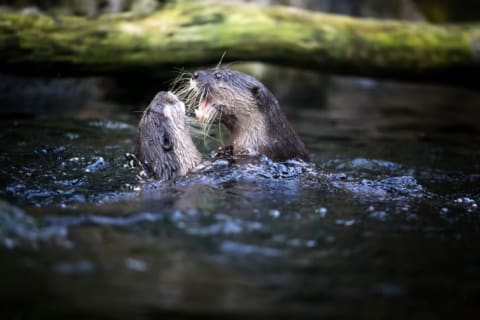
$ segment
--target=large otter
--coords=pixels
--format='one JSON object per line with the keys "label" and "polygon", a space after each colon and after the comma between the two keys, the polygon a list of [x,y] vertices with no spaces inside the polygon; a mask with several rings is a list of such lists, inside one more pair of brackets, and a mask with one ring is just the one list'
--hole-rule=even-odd
{"label": "large otter", "polygon": [[215,68],[194,72],[187,86],[180,89],[178,93],[190,103],[199,104],[195,114],[198,119],[208,124],[218,120],[231,132],[234,154],[251,152],[264,154],[274,161],[281,161],[291,159],[300,159],[309,162],[309,155],[305,145],[291,126],[273,94],[260,82],[251,76],[237,71],[223,68]]}
{"label": "large otter", "polygon": [[159,92],[154,98],[144,112],[140,121],[137,136],[135,151],[135,155],[145,168],[148,175],[159,180],[165,180],[180,176],[184,176],[193,168],[201,162],[202,156],[193,143],[186,120],[185,107],[183,103],[173,94],[169,92]]}

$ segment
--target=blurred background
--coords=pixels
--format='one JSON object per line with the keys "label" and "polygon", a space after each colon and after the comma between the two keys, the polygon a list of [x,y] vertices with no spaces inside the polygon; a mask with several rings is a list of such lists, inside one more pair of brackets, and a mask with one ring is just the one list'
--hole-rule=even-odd
{"label": "blurred background", "polygon": [[[247,0],[227,0],[223,2],[254,2],[264,4],[276,4],[294,6],[312,10],[356,16],[386,18],[395,18],[413,20],[421,20],[426,19],[433,22],[441,23],[478,20],[480,13],[480,4],[474,0],[455,1],[451,0],[394,0],[388,1],[374,0]],[[167,0],[36,0],[1,0],[0,4],[4,11],[12,10],[27,12],[42,11],[52,13],[70,14],[93,17],[103,13],[112,13],[131,10],[136,11],[148,12],[164,4]]]}
{"label": "blurred background", "polygon": [[[85,118],[107,118],[118,116],[119,108],[129,114],[133,111],[142,110],[156,91],[168,89],[170,81],[175,78],[181,66],[177,69],[153,70],[147,74],[141,74],[132,81],[130,76],[125,77],[65,78],[60,74],[53,78],[22,77],[11,74],[0,74],[0,113],[14,115],[34,115]],[[235,61],[235,66],[260,78],[278,97],[282,105],[288,106],[293,104],[309,108],[335,110],[336,114],[350,117],[347,113],[365,112],[361,107],[345,107],[349,105],[356,105],[358,101],[364,101],[367,105],[373,99],[382,100],[381,104],[390,103],[397,99],[408,99],[404,93],[405,88],[418,99],[425,100],[424,104],[437,108],[436,103],[440,100],[447,105],[449,101],[457,101],[460,95],[467,108],[478,95],[462,88],[445,90],[441,88],[437,91],[427,84],[410,84],[368,79],[337,77],[316,72],[270,66],[263,64],[244,64]],[[311,10],[362,17],[427,21],[438,23],[461,22],[471,22],[480,19],[480,3],[476,1],[428,0],[394,0],[390,1],[374,0],[277,0],[245,1],[265,4],[279,4],[299,7]],[[43,13],[56,16],[64,14],[85,16],[93,18],[102,14],[129,11],[146,14],[159,9],[169,1],[143,0],[36,0],[0,0],[0,12]],[[371,89],[385,86],[388,99],[382,99],[383,91]],[[450,86],[456,87],[454,78]],[[228,51],[224,61],[228,62]],[[376,97],[376,91],[381,96]],[[447,112],[447,118],[452,115]]]}
{"label": "blurred background", "polygon": [[[0,270],[0,319],[83,319],[88,317],[109,319],[170,318],[261,319],[449,319],[478,317],[480,296],[480,147],[480,93],[477,79],[449,79],[448,83],[422,82],[342,76],[286,66],[230,61],[226,52],[224,63],[255,76],[271,89],[309,149],[321,179],[316,184],[304,186],[298,179],[271,179],[266,176],[236,180],[246,172],[204,179],[194,176],[173,184],[138,181],[136,168],[130,168],[124,155],[133,149],[139,116],[157,91],[167,90],[183,66],[154,70],[133,75],[66,77],[60,73],[51,78],[0,72]],[[258,0],[263,4],[282,4],[342,15],[439,23],[472,23],[480,21],[480,1],[446,0]],[[166,5],[167,1],[143,0],[0,0],[0,12],[97,17],[104,14],[130,11],[145,15]]]}

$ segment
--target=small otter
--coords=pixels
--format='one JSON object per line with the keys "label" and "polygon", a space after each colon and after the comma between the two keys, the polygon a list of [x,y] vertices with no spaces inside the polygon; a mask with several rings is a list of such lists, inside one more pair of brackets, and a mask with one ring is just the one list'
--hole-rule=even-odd
{"label": "small otter", "polygon": [[186,175],[189,171],[200,163],[202,159],[201,153],[197,149],[192,141],[187,123],[187,118],[185,114],[185,105],[173,94],[169,92],[159,92],[144,111],[139,124],[135,149],[135,155],[145,168],[148,175],[159,180],[167,180],[176,177]]}
{"label": "small otter", "polygon": [[275,161],[282,161],[290,159],[299,159],[309,162],[309,155],[305,145],[291,126],[273,94],[260,82],[252,76],[233,70],[220,67],[194,72],[187,86],[179,90],[178,94],[186,99],[187,103],[199,104],[195,113],[196,117],[208,125],[217,120],[225,125],[232,135],[233,150],[234,154],[240,154],[246,152],[262,153]]}

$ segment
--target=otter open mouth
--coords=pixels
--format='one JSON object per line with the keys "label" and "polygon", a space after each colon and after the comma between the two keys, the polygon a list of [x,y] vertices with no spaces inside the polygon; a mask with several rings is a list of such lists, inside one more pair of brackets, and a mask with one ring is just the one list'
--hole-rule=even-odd
{"label": "otter open mouth", "polygon": [[211,102],[210,99],[206,98],[204,98],[200,100],[198,108],[195,111],[195,117],[199,120],[201,121],[207,119],[209,114],[209,110],[213,107]]}

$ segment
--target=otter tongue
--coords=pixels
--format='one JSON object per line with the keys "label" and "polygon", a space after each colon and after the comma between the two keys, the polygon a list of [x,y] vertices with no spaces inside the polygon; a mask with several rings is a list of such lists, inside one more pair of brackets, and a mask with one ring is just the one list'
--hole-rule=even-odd
{"label": "otter tongue", "polygon": [[209,103],[208,99],[204,98],[206,99],[202,99],[200,102],[199,108],[202,109],[204,109],[208,107]]}
{"label": "otter tongue", "polygon": [[196,110],[195,111],[195,115],[198,120],[202,120],[205,116],[206,110],[208,107],[210,103],[209,103],[208,99],[204,98],[206,99],[202,99],[199,104],[199,108]]}

